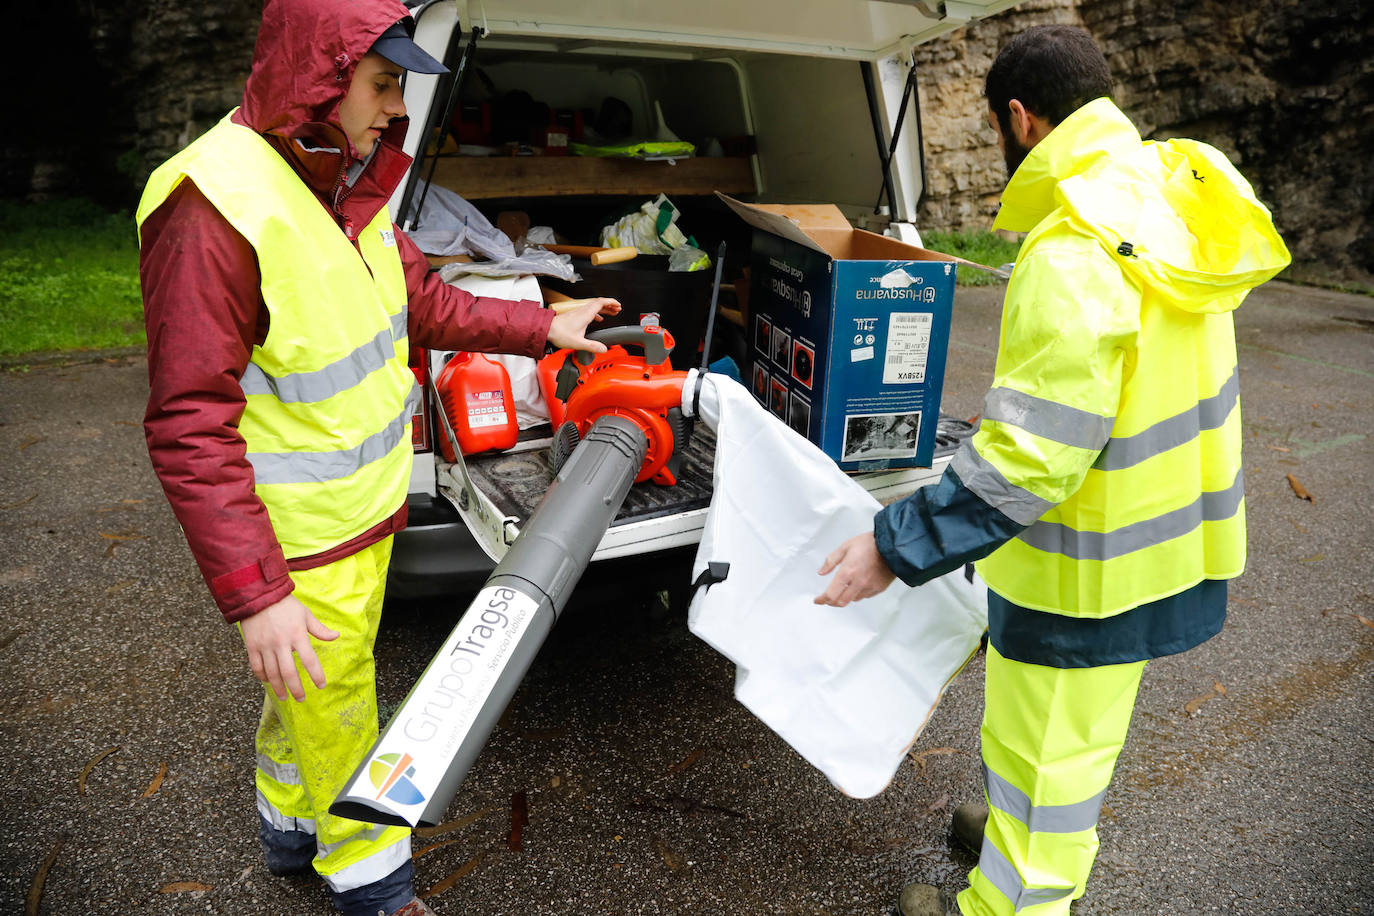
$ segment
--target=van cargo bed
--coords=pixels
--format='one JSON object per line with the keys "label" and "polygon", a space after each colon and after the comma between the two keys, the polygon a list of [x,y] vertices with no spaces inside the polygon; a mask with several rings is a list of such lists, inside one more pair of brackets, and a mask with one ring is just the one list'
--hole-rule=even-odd
{"label": "van cargo bed", "polygon": [[[681,478],[676,486],[667,487],[648,482],[634,485],[612,524],[612,528],[632,522],[639,522],[707,508],[711,500],[715,442],[714,432],[703,424],[697,424],[683,461]],[[554,480],[548,464],[549,446],[543,446],[518,452],[475,456],[466,459],[469,476],[503,515],[523,521],[529,517]],[[941,465],[953,454],[959,443],[974,432],[970,423],[942,414],[939,421],[934,462]],[[887,476],[881,473],[855,476],[860,481]]]}

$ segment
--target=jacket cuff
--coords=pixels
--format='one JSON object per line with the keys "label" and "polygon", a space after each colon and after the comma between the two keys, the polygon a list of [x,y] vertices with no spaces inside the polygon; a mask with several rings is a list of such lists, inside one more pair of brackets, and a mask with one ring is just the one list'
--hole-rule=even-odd
{"label": "jacket cuff", "polygon": [[536,360],[540,359],[549,352],[548,332],[555,314],[553,310],[545,307],[540,303],[531,301],[530,305],[535,306],[535,319],[532,323],[531,333],[524,348],[520,351]]}
{"label": "jacket cuff", "polygon": [[285,597],[295,589],[284,556],[278,549],[257,562],[208,580],[209,589],[227,623],[234,623],[253,615]]}
{"label": "jacket cuff", "polygon": [[875,517],[874,532],[876,548],[892,572],[908,585],[919,585],[987,556],[1026,527],[1013,521],[966,488],[952,468],[947,468],[938,484],[923,487],[910,496],[883,508]]}

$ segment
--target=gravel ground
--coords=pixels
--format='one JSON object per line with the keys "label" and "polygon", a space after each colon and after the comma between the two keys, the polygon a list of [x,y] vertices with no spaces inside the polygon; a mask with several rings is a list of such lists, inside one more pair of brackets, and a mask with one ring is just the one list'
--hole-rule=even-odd
{"label": "gravel ground", "polygon": [[[328,900],[317,880],[271,878],[256,849],[251,740],[260,698],[234,631],[220,622],[148,466],[139,426],[147,372],[139,357],[121,356],[0,373],[0,510],[9,546],[0,563],[0,708],[14,772],[0,819],[0,913],[328,914]],[[1374,446],[1374,300],[1273,283],[1254,293],[1238,315],[1245,428],[1250,569],[1234,586],[1226,630],[1196,651],[1151,663],[1102,822],[1100,859],[1076,914],[1333,914],[1374,912],[1374,798],[1369,791],[1374,685]],[[903,880],[922,879],[958,889],[973,861],[945,841],[952,806],[978,796],[982,657],[956,681],[891,787],[874,800],[847,800],[732,699],[732,667],[687,632],[684,618],[649,599],[657,580],[646,571],[647,585],[586,581],[450,811],[454,830],[416,842],[418,883],[440,914],[884,914]],[[458,597],[391,608],[378,642],[381,704],[396,705],[467,602]],[[992,370],[1000,289],[960,289],[944,407],[957,416],[977,415]],[[511,850],[512,799],[522,792],[529,810],[520,851]],[[1297,498],[1289,474],[1314,498]]]}

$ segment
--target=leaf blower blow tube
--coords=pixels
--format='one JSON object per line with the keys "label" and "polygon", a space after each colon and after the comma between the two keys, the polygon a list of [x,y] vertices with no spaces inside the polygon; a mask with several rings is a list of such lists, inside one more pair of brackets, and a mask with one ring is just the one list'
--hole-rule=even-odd
{"label": "leaf blower blow tube", "polygon": [[636,422],[611,414],[598,419],[567,460],[522,531],[331,806],[332,814],[377,824],[432,826],[438,824],[562,611],[602,537],[624,501],[646,455],[648,441]]}

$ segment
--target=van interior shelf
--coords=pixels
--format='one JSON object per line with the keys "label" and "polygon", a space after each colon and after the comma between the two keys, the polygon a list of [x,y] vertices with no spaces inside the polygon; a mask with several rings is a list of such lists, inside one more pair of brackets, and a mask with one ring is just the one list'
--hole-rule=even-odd
{"label": "van interior shelf", "polygon": [[718,190],[732,194],[748,194],[756,191],[750,157],[688,157],[669,162],[568,156],[517,156],[495,157],[445,156],[438,159],[433,181],[468,199],[586,195],[708,195]]}

